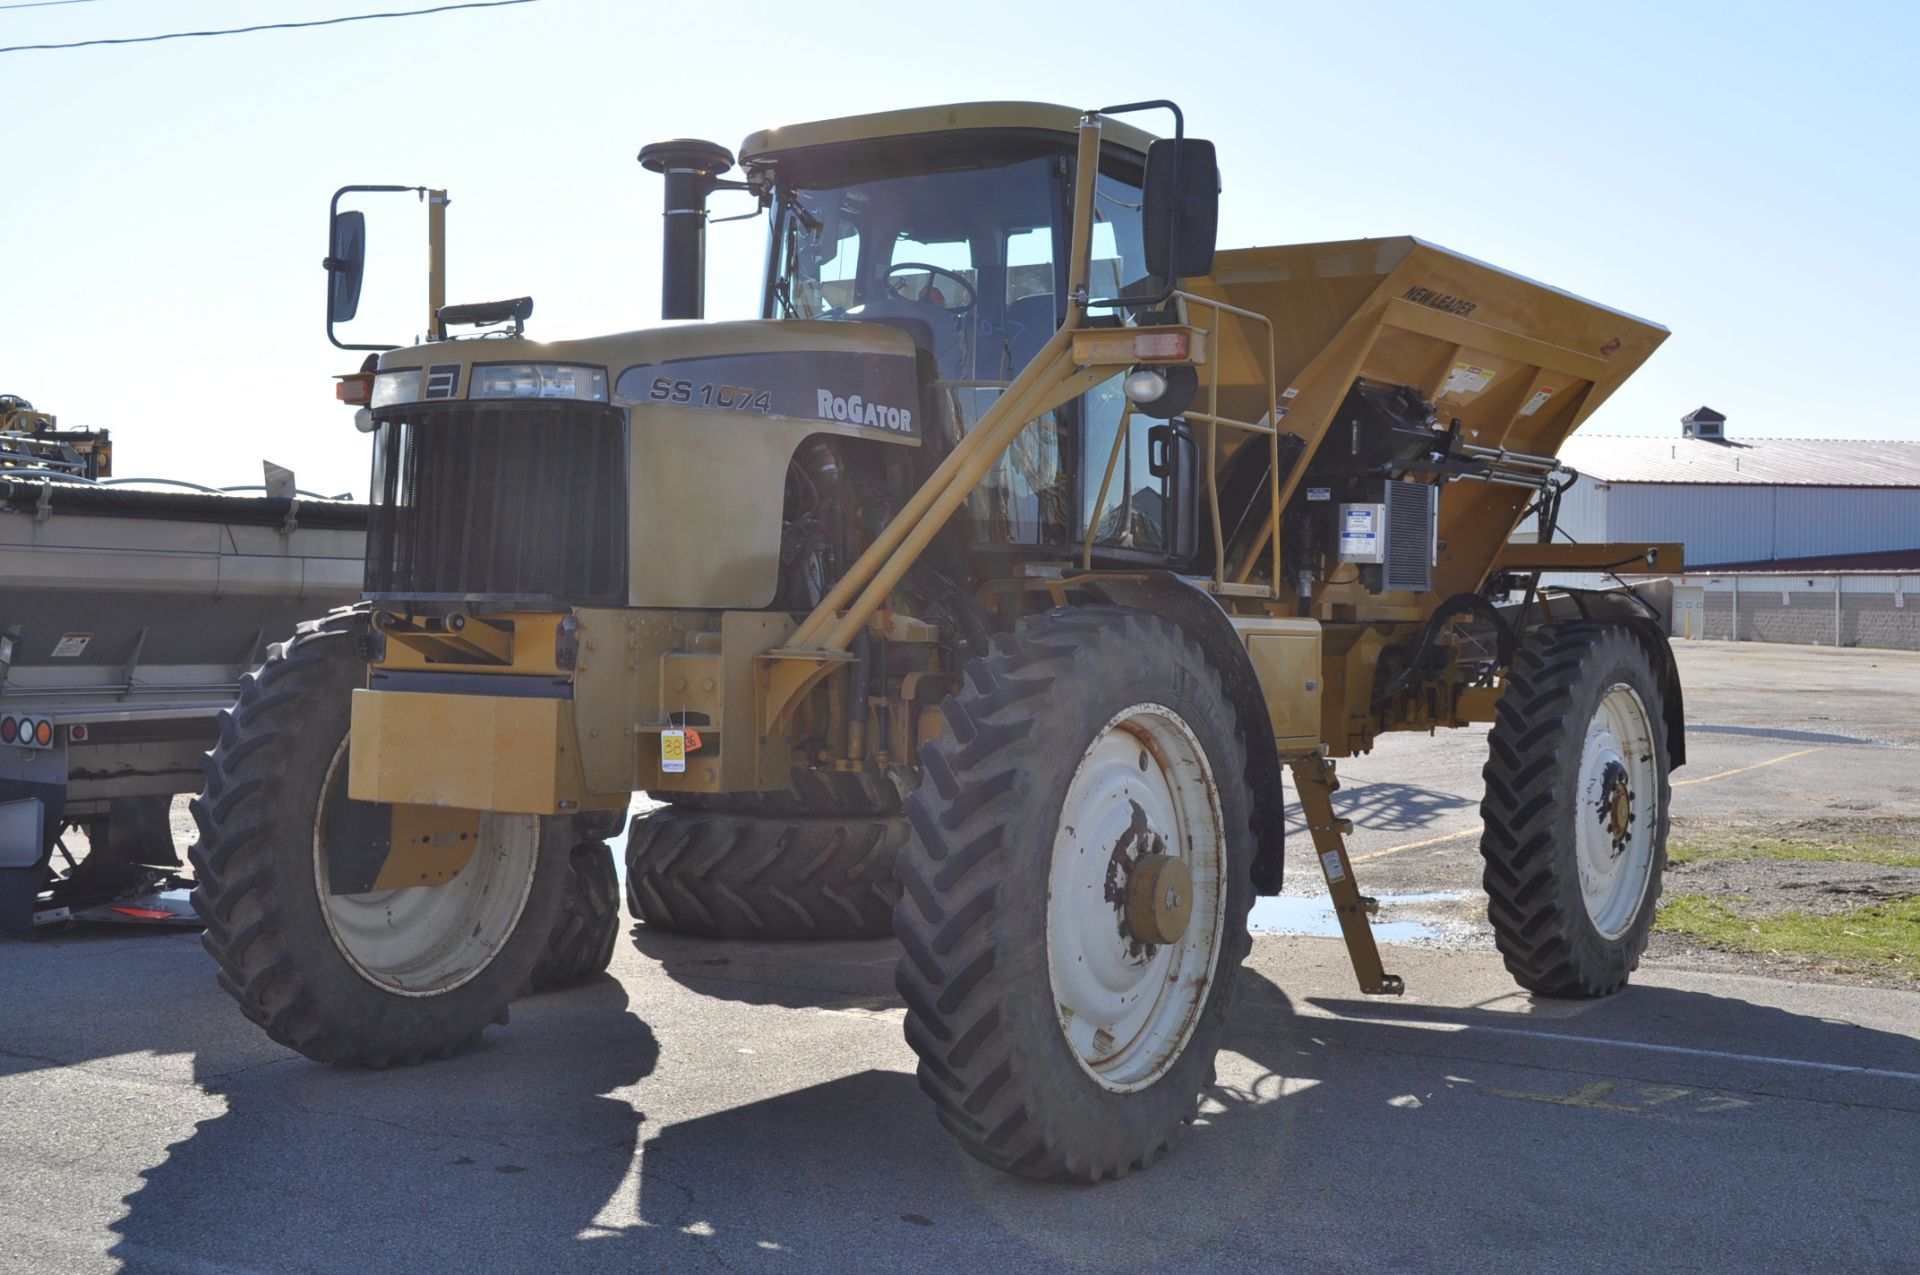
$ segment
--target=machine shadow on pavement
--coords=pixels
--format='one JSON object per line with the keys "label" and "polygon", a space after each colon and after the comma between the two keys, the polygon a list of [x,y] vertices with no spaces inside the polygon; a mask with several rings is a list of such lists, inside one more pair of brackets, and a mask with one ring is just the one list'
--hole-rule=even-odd
{"label": "machine shadow on pavement", "polygon": [[[1501,1010],[1315,997],[1300,1002],[1250,968],[1240,978],[1218,1083],[1173,1152],[1150,1170],[1095,1189],[1029,1182],[986,1169],[963,1154],[940,1131],[899,1051],[899,1071],[869,1067],[777,1096],[648,1130],[637,1212],[649,1231],[696,1233],[730,1269],[786,1269],[782,1254],[835,1269],[889,1269],[901,1259],[878,1254],[938,1248],[914,1264],[926,1270],[1209,1267],[1260,1269],[1444,1269],[1511,1257],[1521,1269],[1585,1269],[1579,1252],[1602,1266],[1656,1250],[1673,1254],[1677,1268],[1774,1269],[1821,1262],[1819,1208],[1804,1191],[1810,1166],[1853,1195],[1843,1250],[1869,1266],[1920,1248],[1920,1222],[1900,1205],[1895,1167],[1920,1104],[1920,1045],[1908,1037],[1698,992],[1638,986],[1600,1003],[1500,997]],[[897,1031],[898,1002],[885,992],[887,944],[739,945],[650,933],[639,926],[635,942],[687,989],[749,1004],[874,1010],[876,1031]],[[1835,1067],[1781,1070],[1720,1055],[1791,1056]],[[1907,1074],[1909,1082],[1845,1073],[1846,1066]],[[1655,1048],[1593,1045],[1617,1037]]]}
{"label": "machine shadow on pavement", "polygon": [[[1415,832],[1429,828],[1448,814],[1476,808],[1479,800],[1416,785],[1376,780],[1344,788],[1333,796],[1333,805],[1338,814],[1367,829],[1380,832]],[[1305,824],[1299,801],[1293,799],[1285,807],[1289,835],[1305,835]]]}
{"label": "machine shadow on pavement", "polygon": [[[1521,1013],[1317,996],[1298,1001],[1252,967],[1242,972],[1218,1080],[1197,1122],[1158,1166],[1096,1189],[1026,1182],[980,1167],[946,1139],[918,1091],[898,1032],[889,943],[747,945],[638,932],[639,949],[684,988],[775,1014],[811,1006],[854,1011],[874,1036],[844,1058],[802,1053],[772,1064],[776,1095],[687,1119],[662,1120],[658,1103],[703,1108],[701,1089],[736,1063],[709,1055],[698,1006],[663,1017],[660,1042],[629,1001],[663,994],[611,978],[515,1003],[512,1024],[456,1060],[382,1072],[333,1070],[267,1043],[215,987],[197,946],[154,938],[130,961],[121,943],[60,944],[70,961],[121,952],[90,1013],[61,1019],[23,996],[31,977],[0,997],[13,1025],[0,1076],[62,1066],[67,1085],[100,1087],[99,1140],[131,1133],[126,1070],[152,1106],[224,1104],[141,1172],[110,1250],[128,1269],[401,1270],[957,1269],[1441,1269],[1504,1261],[1520,1268],[1579,1269],[1664,1250],[1674,1268],[1779,1269],[1845,1259],[1877,1267],[1920,1250],[1920,1226],[1906,1206],[1918,1086],[1885,1077],[1920,1073],[1920,1046],[1907,1037],[1695,992],[1641,986],[1570,1016],[1516,994]],[[1883,1076],[1723,1064],[1714,1050],[1882,1069]],[[153,1055],[191,1055],[192,1082],[152,1083]],[[1679,1052],[1582,1046],[1580,1038],[1631,1037]],[[679,1061],[655,1074],[663,1047]]]}

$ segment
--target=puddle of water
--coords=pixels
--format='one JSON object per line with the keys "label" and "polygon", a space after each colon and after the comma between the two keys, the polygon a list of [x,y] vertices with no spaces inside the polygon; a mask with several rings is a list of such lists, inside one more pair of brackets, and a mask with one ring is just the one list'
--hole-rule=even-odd
{"label": "puddle of water", "polygon": [[[1256,899],[1249,920],[1249,928],[1256,933],[1338,937],[1341,931],[1328,894],[1309,896],[1284,895]],[[1372,927],[1376,941],[1399,942],[1438,939],[1442,932],[1438,923],[1409,920],[1376,920]],[[1383,913],[1399,905],[1455,901],[1466,896],[1461,892],[1432,892],[1377,896]]]}

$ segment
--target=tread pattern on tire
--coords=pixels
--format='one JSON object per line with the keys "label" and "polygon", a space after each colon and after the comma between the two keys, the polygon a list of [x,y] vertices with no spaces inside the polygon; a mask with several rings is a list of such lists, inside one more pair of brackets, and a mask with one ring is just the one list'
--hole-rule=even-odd
{"label": "tread pattern on tire", "polygon": [[[1643,953],[1662,882],[1664,830],[1656,838],[1653,873],[1639,922],[1625,934],[1608,960],[1593,959],[1597,932],[1581,941],[1592,925],[1579,901],[1577,876],[1570,894],[1558,877],[1574,870],[1566,846],[1587,718],[1575,695],[1584,673],[1605,656],[1607,646],[1624,642],[1644,650],[1640,639],[1625,627],[1596,621],[1567,621],[1536,628],[1516,656],[1497,706],[1484,777],[1482,850],[1489,919],[1506,966],[1523,988],[1554,997],[1600,997],[1622,988]],[[1644,704],[1657,739],[1664,739],[1665,723],[1658,700]],[[1665,818],[1669,780],[1663,763],[1655,818]],[[1651,676],[1639,693],[1657,695],[1657,684]]]}
{"label": "tread pattern on tire", "polygon": [[888,815],[900,813],[904,806],[903,781],[910,773],[897,767],[888,772],[866,771],[794,770],[788,791],[724,793],[688,793],[664,791],[648,794],[670,804],[693,810],[772,816],[835,816]]}
{"label": "tread pattern on tire", "polygon": [[621,891],[611,849],[602,841],[594,840],[574,845],[569,856],[567,884],[562,899],[562,909],[530,978],[531,991],[556,990],[582,982],[608,969],[621,927],[620,908]]}
{"label": "tread pattern on tire", "polygon": [[648,924],[687,934],[732,939],[862,939],[888,936],[898,891],[893,860],[908,831],[905,819],[899,815],[846,818],[775,816],[714,812],[666,806],[635,818],[627,845],[627,901],[632,916]]}
{"label": "tread pattern on tire", "polygon": [[[895,911],[895,930],[904,948],[895,983],[907,1006],[905,1038],[919,1058],[918,1081],[942,1124],[970,1154],[996,1167],[1027,1177],[1097,1181],[1147,1166],[1172,1144],[1170,1133],[1134,1142],[1119,1128],[1079,1130],[1080,1144],[1070,1147],[1019,1069],[995,974],[997,954],[992,930],[1009,874],[1008,843],[1016,836],[1052,835],[1007,826],[1009,798],[1034,752],[1049,748],[1045,716],[1057,681],[1074,676],[1076,653],[1104,639],[1127,649],[1152,626],[1192,650],[1198,678],[1211,682],[1232,722],[1234,716],[1219,677],[1173,622],[1120,606],[1085,606],[1046,613],[1014,634],[996,634],[990,655],[967,663],[964,686],[942,704],[947,730],[922,748],[923,780],[907,805],[914,836],[900,855],[901,900]],[[1221,961],[1203,1021],[1217,1031],[1225,1016],[1232,975],[1252,947],[1245,920],[1252,896],[1250,878],[1237,901],[1230,893]],[[1213,1049],[1206,1046],[1206,1061],[1180,1118],[1191,1122],[1203,1091],[1214,1083]],[[1044,933],[1036,937],[1042,976],[1045,970]],[[1063,1048],[1058,1065],[1076,1066]]]}
{"label": "tread pattern on tire", "polygon": [[[197,883],[191,901],[205,924],[201,943],[219,964],[218,983],[270,1038],[318,1061],[345,1066],[387,1067],[452,1056],[473,1044],[489,1023],[505,1024],[513,995],[525,986],[537,949],[527,934],[517,931],[482,975],[444,995],[396,1006],[404,998],[376,994],[383,1021],[357,1016],[327,989],[329,977],[357,981],[322,930],[300,937],[288,920],[293,901],[280,899],[286,865],[275,857],[272,842],[289,817],[281,788],[291,770],[313,760],[299,755],[320,738],[313,733],[316,706],[352,687],[342,679],[342,668],[364,659],[365,614],[349,609],[298,625],[292,639],[270,646],[265,664],[242,677],[237,703],[218,718],[218,741],[205,762],[205,789],[189,805],[200,834],[188,853]],[[521,918],[539,923],[558,902],[558,874],[542,868]],[[337,962],[324,970],[315,962]]]}

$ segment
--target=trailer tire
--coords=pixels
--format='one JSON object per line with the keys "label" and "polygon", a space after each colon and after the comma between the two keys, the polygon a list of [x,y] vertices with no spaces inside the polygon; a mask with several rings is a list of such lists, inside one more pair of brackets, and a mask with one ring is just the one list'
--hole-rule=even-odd
{"label": "trailer tire", "polygon": [[748,940],[863,939],[888,936],[898,889],[893,860],[908,831],[903,816],[829,817],[781,817],[701,811],[666,806],[635,817],[627,844],[627,901],[633,917],[651,926],[698,936]]}
{"label": "trailer tire", "polygon": [[561,909],[529,981],[534,992],[554,990],[576,985],[608,969],[621,927],[620,906],[621,891],[611,850],[603,840],[578,843],[570,852]]}
{"label": "trailer tire", "polygon": [[1490,921],[1507,968],[1522,987],[1543,995],[1580,998],[1602,997],[1623,987],[1647,946],[1664,872],[1670,791],[1667,730],[1658,669],[1642,638],[1625,625],[1572,620],[1541,626],[1527,636],[1509,672],[1489,740],[1481,847]]}
{"label": "trailer tire", "polygon": [[[474,1042],[487,1024],[507,1020],[508,1004],[526,985],[560,909],[569,830],[566,819],[488,815],[469,862],[444,885],[342,895],[325,890],[327,828],[344,803],[346,744],[352,690],[364,682],[364,616],[350,611],[300,625],[291,640],[271,647],[266,663],[243,678],[236,706],[220,715],[218,744],[206,760],[206,790],[191,803],[200,834],[189,855],[198,881],[192,902],[207,926],[202,942],[220,965],[218,982],[271,1038],[315,1060],[339,1065],[380,1067],[451,1055]],[[415,955],[367,945],[411,943],[430,932],[436,937]],[[408,927],[391,920],[420,916],[423,905],[433,925]],[[392,938],[380,938],[377,919],[385,910]],[[374,939],[353,927],[373,918]]]}
{"label": "trailer tire", "polygon": [[[1030,1177],[1100,1181],[1147,1165],[1169,1146],[1211,1085],[1235,975],[1248,952],[1254,849],[1249,752],[1221,678],[1194,640],[1170,620],[1126,607],[1091,606],[1048,612],[993,640],[991,654],[966,664],[964,683],[942,706],[947,730],[922,748],[924,779],[907,806],[914,835],[899,857],[902,895],[894,920],[904,949],[895,983],[907,1006],[906,1039],[919,1058],[918,1079],[941,1123],[969,1154],[997,1168]],[[1135,921],[1136,892],[1155,900],[1167,857],[1187,866],[1189,919],[1148,939]]]}

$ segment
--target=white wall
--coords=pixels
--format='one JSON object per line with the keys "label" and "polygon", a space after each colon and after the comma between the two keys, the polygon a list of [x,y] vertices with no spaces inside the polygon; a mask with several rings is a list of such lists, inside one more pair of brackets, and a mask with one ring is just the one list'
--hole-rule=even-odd
{"label": "white wall", "polygon": [[1605,527],[1609,538],[1620,541],[1683,541],[1688,563],[1736,562],[1841,553],[1859,553],[1920,547],[1920,488],[1837,488],[1613,483],[1606,493]]}

